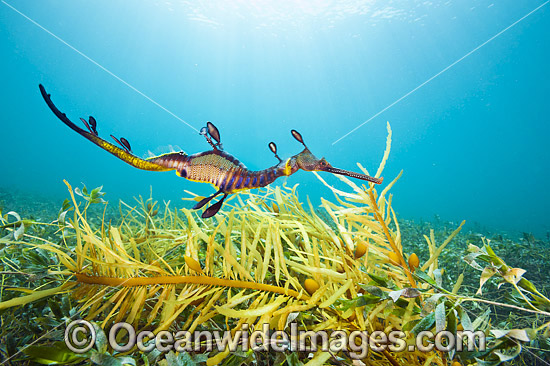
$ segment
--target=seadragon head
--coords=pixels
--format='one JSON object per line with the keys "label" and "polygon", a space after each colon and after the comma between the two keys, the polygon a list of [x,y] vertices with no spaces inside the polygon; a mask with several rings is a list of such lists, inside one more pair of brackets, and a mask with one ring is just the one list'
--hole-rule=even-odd
{"label": "seadragon head", "polygon": [[289,164],[292,173],[301,169],[307,171],[322,171],[340,175],[342,175],[375,183],[376,184],[381,184],[384,178],[376,178],[365,174],[357,173],[333,167],[324,157],[320,159],[311,153],[305,144],[301,135],[296,130],[292,130],[291,133],[295,139],[304,145],[305,149],[301,152],[290,159]]}

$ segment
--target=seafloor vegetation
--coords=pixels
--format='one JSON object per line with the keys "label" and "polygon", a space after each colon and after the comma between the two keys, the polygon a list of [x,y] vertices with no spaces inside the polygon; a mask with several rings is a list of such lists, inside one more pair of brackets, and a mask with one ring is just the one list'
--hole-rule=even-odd
{"label": "seafloor vegetation", "polygon": [[[378,193],[373,184],[359,186],[344,177],[340,177],[350,188],[344,192],[327,185],[334,193],[334,199],[324,199],[320,208],[314,208],[307,200],[299,199],[296,187],[268,187],[255,193],[247,191],[233,198],[215,218],[203,220],[194,211],[139,197],[133,206],[122,202],[115,209],[104,202],[102,189],[73,188],[67,183],[69,195],[53,221],[45,209],[23,218],[9,206],[10,198],[4,196],[0,227],[1,288],[0,293],[0,363],[7,365],[42,363],[48,364],[271,365],[450,365],[547,364],[550,360],[550,301],[544,291],[548,282],[550,246],[528,234],[519,240],[511,240],[497,234],[463,233],[459,223],[397,221],[389,191],[399,176]],[[132,324],[136,329],[154,331],[243,330],[248,323],[250,332],[268,323],[270,332],[289,329],[295,323],[300,330],[403,331],[407,345],[414,344],[414,336],[425,330],[455,333],[465,330],[480,331],[486,336],[487,349],[436,351],[392,351],[382,339],[374,340],[375,347],[359,360],[354,359],[351,344],[338,350],[296,351],[252,351],[208,350],[208,344],[183,352],[132,349],[119,353],[109,346],[104,330],[120,320]],[[66,323],[79,318],[90,320],[98,332],[94,347],[82,355],[70,351],[63,341]],[[390,127],[386,152],[375,176],[380,177],[389,153],[391,134]]]}

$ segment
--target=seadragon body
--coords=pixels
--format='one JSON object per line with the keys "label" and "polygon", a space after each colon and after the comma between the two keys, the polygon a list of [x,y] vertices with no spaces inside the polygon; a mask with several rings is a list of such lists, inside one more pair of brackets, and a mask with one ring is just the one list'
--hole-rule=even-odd
{"label": "seadragon body", "polygon": [[58,118],[69,127],[95,144],[129,164],[139,169],[151,171],[168,171],[175,170],[177,175],[192,181],[212,184],[217,189],[217,193],[203,199],[195,205],[194,210],[202,207],[219,194],[223,194],[222,198],[203,212],[202,217],[207,218],[215,215],[219,210],[228,194],[244,190],[258,188],[268,185],[280,177],[292,175],[299,170],[312,171],[324,171],[364,180],[378,184],[382,183],[383,178],[377,178],[332,167],[324,158],[318,159],[309,150],[303,141],[302,136],[295,130],[291,131],[294,138],[304,145],[303,151],[285,160],[279,158],[275,144],[272,142],[268,145],[280,163],[263,170],[252,171],[234,157],[221,149],[220,136],[216,127],[210,122],[201,130],[201,134],[205,136],[212,149],[208,151],[189,155],[182,152],[174,152],[143,159],[133,154],[127,139],[110,136],[121,146],[119,147],[99,137],[96,128],[96,120],[91,116],[88,121],[81,119],[88,131],[79,127],[55,106],[43,86],[39,85],[42,96],[49,107]]}

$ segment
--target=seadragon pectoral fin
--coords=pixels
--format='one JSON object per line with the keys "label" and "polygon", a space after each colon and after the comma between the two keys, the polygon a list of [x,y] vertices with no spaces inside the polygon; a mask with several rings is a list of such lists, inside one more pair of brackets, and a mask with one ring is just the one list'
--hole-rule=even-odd
{"label": "seadragon pectoral fin", "polygon": [[219,190],[216,193],[208,197],[203,198],[203,199],[196,204],[193,208],[194,209],[200,209],[215,197],[223,191]]}
{"label": "seadragon pectoral fin", "polygon": [[[219,211],[222,206],[224,201],[228,194],[226,192],[223,197],[217,202],[209,207],[209,208],[205,210],[201,216],[203,218],[209,218],[215,215]],[[216,194],[213,196],[208,198],[213,198]]]}
{"label": "seadragon pectoral fin", "polygon": [[96,125],[95,119],[91,116],[90,119],[91,125],[85,123],[86,127],[92,132],[89,132],[79,127],[70,120],[68,118],[65,113],[62,113],[52,102],[50,94],[47,93],[44,87],[40,84],[39,86],[41,94],[48,106],[57,117],[66,125],[93,143],[129,164],[139,169],[153,171],[165,171],[174,170],[175,168],[166,166],[142,159],[132,154],[129,148],[129,145],[125,139],[121,139],[125,144],[121,145],[126,148],[120,148],[113,144],[97,136]]}

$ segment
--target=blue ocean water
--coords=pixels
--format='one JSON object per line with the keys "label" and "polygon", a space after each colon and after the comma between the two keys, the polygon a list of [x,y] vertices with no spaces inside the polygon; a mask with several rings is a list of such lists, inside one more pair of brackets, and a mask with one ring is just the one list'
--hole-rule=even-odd
{"label": "blue ocean water", "polygon": [[[439,1],[213,1],[90,2],[78,0],[0,1],[1,128],[0,189],[36,193],[62,201],[67,195],[64,178],[76,187],[81,181],[89,187],[103,185],[110,202],[148,194],[152,185],[154,198],[180,203],[184,188],[204,195],[214,192],[211,186],[190,182],[169,173],[144,172],[131,167],[86,141],[57,120],[39,95],[38,84],[43,83],[59,108],[74,121],[92,115],[97,119],[100,136],[124,136],[138,155],[167,152],[171,147],[193,153],[210,148],[196,131],[211,120],[220,130],[225,149],[252,169],[262,169],[277,162],[266,145],[275,140],[282,158],[301,152],[301,147],[290,135],[291,128],[300,131],[312,152],[340,168],[357,171],[356,161],[375,173],[385,148],[386,120],[393,128],[393,149],[384,174],[387,183],[403,169],[404,175],[394,189],[394,208],[404,219],[430,219],[437,214],[443,219],[510,232],[531,232],[542,237],[550,230],[550,195],[546,186],[549,180],[550,94],[550,4],[540,1],[483,0]],[[287,179],[288,185],[300,184],[299,195],[331,199],[333,194],[310,173],[301,172]],[[180,120],[125,84],[121,79],[178,116]],[[331,184],[341,185],[337,178],[323,174]],[[334,143],[367,120],[366,124]]]}

